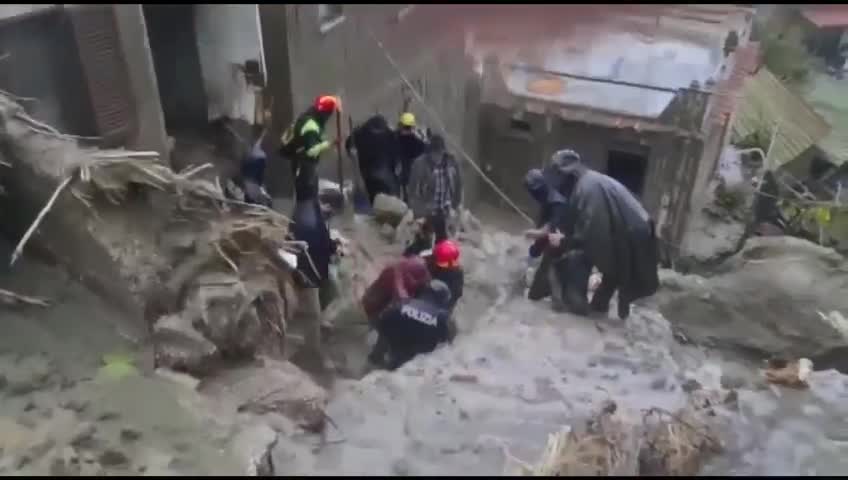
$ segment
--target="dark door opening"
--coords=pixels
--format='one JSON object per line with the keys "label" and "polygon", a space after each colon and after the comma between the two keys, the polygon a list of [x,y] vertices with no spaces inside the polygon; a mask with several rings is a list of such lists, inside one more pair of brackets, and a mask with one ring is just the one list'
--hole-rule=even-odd
{"label": "dark door opening", "polygon": [[647,172],[648,162],[646,156],[628,152],[610,150],[608,154],[607,171],[607,175],[617,180],[630,190],[637,198],[641,197]]}
{"label": "dark door opening", "polygon": [[193,5],[184,4],[151,5],[145,4],[143,10],[166,127],[169,133],[202,128],[207,124],[207,104],[203,83],[195,30]]}

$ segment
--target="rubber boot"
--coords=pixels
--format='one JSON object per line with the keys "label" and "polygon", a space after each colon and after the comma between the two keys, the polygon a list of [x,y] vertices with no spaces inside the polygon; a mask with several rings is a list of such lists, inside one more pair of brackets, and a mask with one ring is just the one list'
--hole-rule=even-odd
{"label": "rubber boot", "polygon": [[598,287],[593,296],[590,305],[593,311],[605,314],[608,313],[611,299],[616,290],[615,284],[606,277],[603,277],[601,283]]}

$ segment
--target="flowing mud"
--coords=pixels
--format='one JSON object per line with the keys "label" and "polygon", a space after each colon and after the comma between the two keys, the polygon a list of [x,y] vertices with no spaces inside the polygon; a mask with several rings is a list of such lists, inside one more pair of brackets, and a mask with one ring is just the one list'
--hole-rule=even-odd
{"label": "flowing mud", "polygon": [[[735,391],[735,401],[715,408],[726,452],[710,461],[703,473],[745,475],[837,474],[846,471],[848,377],[829,371],[813,373],[807,392],[768,386],[750,361],[679,344],[666,319],[647,305],[637,305],[627,323],[614,318],[587,318],[554,313],[547,302],[528,302],[515,286],[525,267],[526,241],[511,234],[484,232],[478,240],[465,242],[466,293],[457,312],[460,333],[455,342],[413,360],[396,372],[364,372],[369,339],[366,326],[342,315],[336,319],[327,343],[341,373],[329,387],[328,423],[324,435],[310,434],[272,414],[256,415],[241,411],[224,395],[206,395],[190,377],[152,371],[143,350],[128,340],[136,336],[116,312],[59,270],[27,259],[0,276],[0,286],[52,299],[55,305],[46,309],[2,310],[4,332],[0,342],[0,474],[180,474],[444,475],[453,474],[496,475],[514,471],[513,457],[532,463],[540,456],[548,435],[586,418],[609,398],[628,411],[657,407],[672,411],[683,405],[693,390]],[[350,224],[333,221],[349,238],[368,244],[375,266],[396,255],[401,246],[387,243],[366,219]],[[109,354],[130,355],[138,371],[119,379],[103,378],[103,356]]]}

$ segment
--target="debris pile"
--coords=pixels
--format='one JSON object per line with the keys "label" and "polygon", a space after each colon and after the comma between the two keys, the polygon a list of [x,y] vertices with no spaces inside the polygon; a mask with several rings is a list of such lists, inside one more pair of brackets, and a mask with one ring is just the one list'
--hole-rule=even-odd
{"label": "debris pile", "polygon": [[614,402],[608,401],[599,412],[578,429],[566,428],[559,433],[550,435],[543,455],[535,467],[519,462],[524,476],[576,476],[697,475],[708,456],[720,452],[722,448],[714,433],[709,430],[703,416],[709,413],[709,401],[699,406],[694,401],[676,413],[653,408],[644,413],[641,424],[618,410]]}
{"label": "debris pile", "polygon": [[[59,184],[17,245],[12,259],[13,263],[55,205],[62,209],[82,207],[86,224],[74,226],[111,256],[129,290],[144,307],[144,314],[156,341],[157,366],[173,367],[196,374],[207,373],[219,358],[250,357],[259,353],[282,356],[286,329],[286,321],[294,307],[292,276],[297,273],[285,260],[285,252],[296,253],[306,245],[287,240],[289,219],[266,207],[248,204],[225,197],[219,178],[212,175],[212,164],[194,165],[177,172],[160,159],[157,153],[119,150],[102,150],[82,146],[76,140],[30,118],[21,107],[5,97],[0,99],[0,141],[9,147],[13,167],[34,170],[36,174]],[[36,161],[34,151],[43,144],[49,145],[44,161]],[[72,196],[58,202],[66,188]]]}

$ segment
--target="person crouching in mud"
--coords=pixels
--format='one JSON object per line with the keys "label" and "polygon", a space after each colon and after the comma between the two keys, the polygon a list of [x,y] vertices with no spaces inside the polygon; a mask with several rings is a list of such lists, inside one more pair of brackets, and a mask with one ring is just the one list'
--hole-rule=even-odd
{"label": "person crouching in mud", "polygon": [[[420,290],[431,281],[431,274],[425,262],[421,257],[411,256],[402,258],[386,266],[371,285],[365,291],[361,299],[361,305],[367,317],[371,327],[375,328],[380,315],[393,304],[416,296]],[[369,359],[377,365],[387,351],[388,345],[379,338]]]}
{"label": "person crouching in mud", "polygon": [[[540,300],[552,294],[550,278],[549,280],[551,257],[548,253],[547,234],[554,231],[561,215],[566,203],[565,198],[553,189],[549,188],[542,171],[538,169],[531,169],[527,174],[524,181],[525,187],[530,195],[540,205],[540,210],[536,224],[536,229],[526,232],[527,236],[535,239],[528,252],[529,259],[543,257],[534,275],[528,294],[529,300]],[[554,303],[560,302],[559,291],[554,297]]]}
{"label": "person crouching in mud", "polygon": [[[560,226],[561,233],[548,233],[548,243],[560,255],[552,267],[559,271],[558,277],[565,280],[563,295],[568,309],[577,314],[587,314],[590,307],[597,312],[607,313],[612,295],[618,290],[618,316],[623,320],[629,316],[631,302],[654,294],[658,288],[658,250],[653,220],[627,188],[613,178],[590,169],[579,161],[557,164],[553,186],[568,200]],[[592,297],[591,305],[587,301],[587,287],[593,265],[602,273],[602,282]]]}
{"label": "person crouching in mud", "polygon": [[385,349],[378,350],[376,345],[368,359],[378,365],[384,365],[391,370],[396,369],[419,354],[430,353],[441,343],[452,341],[456,330],[450,318],[451,295],[449,287],[439,280],[432,280],[413,298],[409,298],[393,304],[380,315],[375,326],[379,336],[377,345],[386,345]]}
{"label": "person crouching in mud", "polygon": [[459,262],[460,254],[460,250],[458,244],[451,240],[444,240],[436,244],[431,255],[428,260],[428,265],[430,273],[433,279],[442,281],[449,288],[451,295],[451,299],[448,308],[451,313],[455,306],[463,294],[464,286],[464,272]]}

